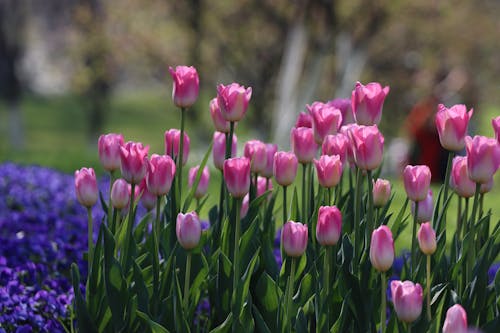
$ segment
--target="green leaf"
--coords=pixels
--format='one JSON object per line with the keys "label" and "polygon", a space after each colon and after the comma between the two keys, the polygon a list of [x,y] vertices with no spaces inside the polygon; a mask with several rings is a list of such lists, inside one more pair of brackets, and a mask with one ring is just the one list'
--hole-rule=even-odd
{"label": "green leaf", "polygon": [[152,333],[169,333],[169,331],[161,325],[152,320],[151,319],[147,313],[142,312],[139,310],[137,310],[136,313],[139,318],[143,319],[144,322],[148,325],[151,330]]}
{"label": "green leaf", "polygon": [[[348,290],[344,297],[344,298],[339,316],[330,330],[331,333],[345,332],[347,331],[345,326],[346,320],[348,316],[348,304],[351,300],[351,290]],[[393,332],[395,331],[389,330],[386,332]]]}
{"label": "green leaf", "polygon": [[[291,208],[290,215],[290,220],[296,221],[300,218],[300,214],[298,200],[297,188],[295,186],[294,188],[294,192],[293,192]],[[285,223],[286,223],[286,221],[282,222]]]}
{"label": "green leaf", "polygon": [[75,305],[76,315],[78,319],[78,328],[80,332],[88,332],[90,333],[97,332],[95,325],[88,312],[86,304],[82,296],[79,285],[80,281],[80,276],[79,272],[78,267],[74,262],[71,266],[71,271],[73,288],[75,297]]}
{"label": "green leaf", "polygon": [[232,313],[229,313],[228,317],[226,319],[222,324],[210,331],[210,333],[226,333],[230,332],[233,319],[232,317]]}
{"label": "green leaf", "polygon": [[206,164],[213,146],[213,141],[212,141],[209,146],[206,152],[200,165],[194,182],[184,202],[183,209],[182,211],[184,212],[188,211],[189,207],[190,206],[197,188],[199,184],[203,170]]}
{"label": "green leaf", "polygon": [[[237,311],[238,317],[240,316],[246,299],[249,293],[249,288],[252,274],[257,263],[258,262],[260,249],[258,249],[255,253],[250,262],[242,278],[238,285],[238,289],[235,295],[235,299],[233,303],[234,304],[233,311]],[[239,313],[238,311],[239,308]]]}
{"label": "green leaf", "polygon": [[[276,282],[272,279],[270,275],[265,272],[259,277],[255,286],[254,292],[256,296],[256,301],[258,308],[262,310],[261,313],[265,320],[269,328],[274,332],[278,331],[277,322],[278,308],[281,300],[283,296],[283,292],[278,286]],[[279,318],[278,321],[281,322],[283,318]]]}
{"label": "green leaf", "polygon": [[309,331],[308,327],[307,326],[308,321],[306,317],[302,308],[299,308],[297,312],[296,318],[295,321],[295,331],[298,333],[308,333]]}
{"label": "green leaf", "polygon": [[257,307],[254,305],[253,304],[252,311],[258,331],[259,332],[266,333],[270,333],[272,332],[267,325],[262,315],[259,311]]}
{"label": "green leaf", "polygon": [[[134,288],[137,295],[138,307],[139,311],[149,315],[149,296],[146,285],[144,281],[143,275],[141,269],[134,260],[133,266]],[[158,297],[158,295],[153,295],[153,297]]]}

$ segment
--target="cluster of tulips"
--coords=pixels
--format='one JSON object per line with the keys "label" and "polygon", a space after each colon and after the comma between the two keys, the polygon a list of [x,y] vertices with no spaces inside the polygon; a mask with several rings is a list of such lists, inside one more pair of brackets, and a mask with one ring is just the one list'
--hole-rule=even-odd
{"label": "cluster of tulips", "polygon": [[[447,174],[436,203],[430,190],[431,172],[426,165],[406,166],[402,175],[408,199],[397,213],[388,211],[393,198],[390,181],[378,178],[383,160],[384,138],[377,126],[381,119],[383,104],[390,89],[377,83],[356,84],[350,99],[336,99],[327,103],[315,102],[299,115],[290,135],[291,151],[279,151],[278,145],[252,140],[245,143],[243,157],[236,157],[235,125],[244,118],[253,91],[236,83],[217,86],[217,97],[210,101],[209,109],[216,130],[211,144],[201,163],[188,171],[188,193],[183,190],[183,170],[188,160],[190,140],[184,129],[185,112],[197,101],[200,80],[194,67],[179,66],[170,70],[173,81],[173,102],[181,110],[181,127],[165,131],[165,154],[148,156],[149,148],[135,142],[125,142],[121,134],[107,134],[99,138],[98,148],[101,164],[111,175],[109,199],[99,196],[94,169],[83,168],[74,174],[77,200],[89,210],[88,239],[88,275],[85,298],[78,289],[79,272],[73,267],[76,319],[80,331],[187,331],[331,332],[419,331],[468,332],[466,308],[474,325],[486,330],[499,324],[499,285],[484,285],[484,272],[496,258],[500,245],[499,227],[490,227],[491,213],[484,210],[482,197],[493,187],[493,176],[500,165],[500,116],[492,121],[498,138],[467,137],[468,122],[473,113],[463,105],[439,106],[436,122],[442,146],[449,151]],[[413,218],[410,256],[406,258],[401,276],[407,280],[391,280],[389,288],[395,314],[387,318],[387,274],[394,262],[394,241],[408,225],[407,207],[410,201]],[[221,172],[219,203],[210,210],[208,224],[200,220],[199,213],[206,202],[210,173],[206,165],[211,150],[215,168]],[[280,207],[282,212],[281,246],[282,267],[273,259],[272,248]],[[99,201],[106,213],[94,243],[91,207]],[[450,254],[446,250],[446,224],[452,220],[458,223]],[[452,218],[446,209],[453,196],[450,187],[460,202],[457,216]],[[135,209],[139,199],[150,213],[137,221]],[[196,306],[207,299],[211,307],[206,317],[200,316]],[[301,164],[301,186],[294,185]],[[426,316],[420,316],[426,294]],[[465,147],[467,155],[452,158]],[[470,196],[474,198],[471,214],[468,205]],[[274,206],[279,192],[282,196],[281,203]],[[494,297],[477,288],[487,288]],[[427,286],[424,292],[419,282]]]}

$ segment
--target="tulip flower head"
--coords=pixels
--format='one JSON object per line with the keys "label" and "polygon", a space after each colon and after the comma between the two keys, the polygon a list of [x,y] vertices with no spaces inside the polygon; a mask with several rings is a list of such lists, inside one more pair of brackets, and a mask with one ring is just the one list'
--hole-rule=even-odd
{"label": "tulip flower head", "polygon": [[[175,161],[179,153],[180,139],[180,131],[177,129],[171,129],[166,131],[164,135],[165,141],[165,154],[171,156]],[[182,165],[186,164],[189,156],[190,148],[190,138],[185,131],[184,134]]]}
{"label": "tulip flower head", "polygon": [[131,142],[127,142],[124,146],[120,147],[121,169],[122,176],[128,183],[133,184],[139,184],[145,176],[147,171],[149,146],[143,147],[142,143]]}
{"label": "tulip flower head", "polygon": [[248,106],[248,104],[252,94],[252,88],[246,88],[236,83],[232,83],[232,84],[225,86],[220,83],[217,87],[217,98],[219,107],[224,118],[228,121],[233,122],[240,121],[246,113]]}
{"label": "tulip flower head", "polygon": [[298,164],[298,160],[295,154],[291,152],[285,152],[281,151],[274,154],[273,173],[276,181],[279,185],[283,186],[287,186],[291,185],[294,181],[297,173]]}
{"label": "tulip flower head", "polygon": [[93,206],[97,201],[98,197],[98,190],[96,176],[93,168],[82,168],[79,170],[75,171],[75,186],[76,196],[79,203],[85,207],[89,208]]}
{"label": "tulip flower head", "polygon": [[347,151],[349,147],[350,143],[349,139],[344,133],[338,133],[334,135],[327,135],[324,139],[322,146],[322,155],[339,155],[342,163],[344,166],[347,162]]}
{"label": "tulip flower head", "polygon": [[238,157],[229,159],[224,162],[223,171],[224,179],[228,190],[231,195],[235,198],[242,198],[249,192],[250,186],[250,160],[245,157]]}
{"label": "tulip flower head", "polygon": [[211,117],[216,130],[217,131],[225,133],[229,133],[230,129],[230,124],[223,116],[218,104],[218,100],[217,98],[213,98],[210,102],[209,106],[210,110]]}
{"label": "tulip flower head", "polygon": [[500,165],[500,146],[495,139],[482,136],[475,136],[472,138],[466,135],[465,140],[467,155],[467,162],[469,178],[474,182],[483,184],[489,182],[497,170]]}
{"label": "tulip flower head", "polygon": [[419,246],[422,252],[427,255],[433,255],[436,250],[437,246],[436,235],[434,230],[429,222],[426,222],[421,224],[419,229],[417,235]]}
{"label": "tulip flower head", "polygon": [[379,179],[375,180],[377,181],[372,180],[373,182],[373,202],[375,207],[382,207],[386,205],[390,198],[391,192],[391,185],[389,181],[384,179]]}
{"label": "tulip flower head", "polygon": [[101,135],[98,140],[98,153],[100,161],[106,171],[111,171],[119,170],[121,161],[120,156],[120,147],[124,145],[124,140],[122,134],[118,134],[110,133],[111,134]]}
{"label": "tulip flower head", "polygon": [[475,184],[469,177],[467,162],[467,156],[456,156],[453,160],[452,164],[452,168],[450,176],[450,184],[453,189],[460,197],[467,198],[474,196],[475,190]]}
{"label": "tulip flower head", "polygon": [[407,165],[403,172],[403,178],[405,190],[410,200],[415,201],[422,201],[426,199],[430,186],[431,176],[431,172],[428,166],[424,165],[417,165],[415,166]]}
{"label": "tulip flower head", "polygon": [[112,206],[116,209],[124,209],[129,204],[130,198],[129,184],[123,179],[119,178],[113,183],[111,193],[111,202]]}
{"label": "tulip flower head", "polygon": [[308,112],[300,112],[297,118],[295,125],[296,128],[301,127],[305,127],[312,128],[313,126],[313,122],[311,114]]}
{"label": "tulip flower head", "polygon": [[146,175],[146,181],[149,192],[154,195],[157,196],[165,195],[169,192],[175,175],[176,169],[175,163],[171,157],[167,155],[161,155],[153,154],[148,164],[148,171]]}
{"label": "tulip flower head", "polygon": [[259,196],[263,195],[266,191],[274,189],[271,181],[267,178],[260,176],[258,176],[257,181],[257,191],[256,195]]}
{"label": "tulip flower head", "polygon": [[251,162],[251,173],[261,173],[266,168],[267,162],[267,154],[266,145],[262,142],[258,140],[251,140],[246,142],[244,148],[244,156],[248,158]]}
{"label": "tulip flower head", "polygon": [[357,82],[351,96],[351,103],[354,116],[358,125],[378,125],[381,119],[383,104],[386,97],[390,90],[389,85],[383,88],[379,83],[375,82],[369,83],[365,86],[359,82]]}
{"label": "tulip flower head", "polygon": [[388,271],[391,267],[393,263],[394,259],[394,243],[391,230],[385,225],[383,225],[373,231],[371,236],[370,255],[370,260],[373,267],[380,272],[384,272]]}
{"label": "tulip flower head", "polygon": [[312,122],[315,140],[318,145],[321,145],[326,135],[332,134],[336,134],[341,125],[342,121],[342,115],[340,110],[334,107],[324,103],[318,102],[314,102],[311,106],[307,105],[307,108],[312,117]]}
{"label": "tulip flower head", "polygon": [[184,108],[192,106],[196,101],[198,97],[199,93],[199,79],[198,74],[195,68],[191,66],[177,66],[174,71],[173,67],[169,67],[169,71],[171,75],[174,82],[173,87],[172,96],[174,103],[177,107]]}
{"label": "tulip flower head", "polygon": [[266,165],[264,169],[261,173],[262,176],[267,178],[271,178],[273,176],[274,162],[274,156],[278,149],[278,145],[276,144],[272,144],[268,143],[267,145],[266,143],[266,156],[267,154],[266,161]]}
{"label": "tulip flower head", "polygon": [[[433,201],[433,194],[431,190],[429,190],[425,200],[419,202],[419,207],[418,211],[417,222],[421,223],[432,219],[434,206]],[[415,202],[411,201],[411,209],[412,215],[415,215]]]}
{"label": "tulip flower head", "polygon": [[406,281],[402,282],[398,280],[393,280],[390,285],[394,307],[398,318],[403,322],[410,323],[416,320],[420,315],[422,310],[423,292],[421,285],[417,283],[415,284],[410,281]]}
{"label": "tulip flower head", "polygon": [[450,108],[446,108],[443,104],[438,104],[438,111],[435,118],[435,122],[441,144],[446,149],[452,151],[458,151],[463,149],[465,145],[464,139],[467,133],[467,129],[469,121],[473,113],[473,108],[468,113],[465,105],[455,105]]}
{"label": "tulip flower head", "polygon": [[308,229],[307,225],[292,221],[288,221],[283,227],[281,236],[282,240],[283,248],[286,254],[291,257],[300,257],[305,251],[307,246],[308,234]]}
{"label": "tulip flower head", "polygon": [[[212,153],[213,161],[214,165],[217,169],[222,170],[225,159],[226,147],[226,137],[225,133],[219,132],[214,132],[213,139],[213,146]],[[235,157],[237,153],[237,137],[234,133],[232,139],[231,152],[230,157]]]}
{"label": "tulip flower head", "polygon": [[201,225],[200,220],[196,212],[190,212],[185,214],[181,213],[178,214],[176,222],[176,233],[179,243],[184,249],[189,250],[195,248],[199,243],[201,236]]}
{"label": "tulip flower head", "polygon": [[[199,181],[198,185],[194,194],[194,197],[198,199],[203,197],[206,193],[208,189],[210,174],[209,170],[207,166],[205,166],[201,174],[201,177]],[[199,166],[194,166],[196,167],[192,167],[189,171],[188,178],[188,184],[190,188],[192,187],[195,181],[197,174],[199,170]]]}
{"label": "tulip flower head", "polygon": [[352,126],[349,132],[351,141],[351,145],[354,157],[354,160],[358,168],[365,170],[373,170],[377,168],[382,164],[384,147],[384,138],[376,125],[371,126]]}
{"label": "tulip flower head", "polygon": [[317,149],[317,145],[314,138],[313,128],[301,127],[295,128],[295,127],[291,129],[291,146],[293,151],[297,157],[298,161],[302,164],[311,163],[315,156]]}
{"label": "tulip flower head", "polygon": [[347,98],[348,99],[341,98],[337,98],[328,102],[327,103],[327,104],[341,111],[342,118],[342,122],[341,126],[355,122],[354,113],[353,115],[351,100]]}
{"label": "tulip flower head", "polygon": [[493,177],[486,183],[481,184],[480,190],[480,194],[484,194],[490,192],[492,189],[494,184],[494,180]]}
{"label": "tulip flower head", "polygon": [[342,219],[342,215],[339,209],[335,206],[320,206],[318,214],[318,219],[316,227],[316,236],[318,243],[324,246],[333,245],[337,244],[341,234]]}
{"label": "tulip flower head", "polygon": [[320,185],[326,188],[331,188],[336,186],[340,181],[342,173],[342,163],[340,159],[339,155],[327,156],[329,155],[322,155],[319,160],[314,159],[314,163],[317,171],[318,180]]}
{"label": "tulip flower head", "polygon": [[495,133],[495,137],[496,137],[498,143],[500,144],[500,116],[497,117],[492,119],[492,125]]}
{"label": "tulip flower head", "polygon": [[149,191],[147,185],[146,178],[144,178],[138,186],[140,199],[141,204],[145,207],[147,211],[151,211],[156,206],[157,196]]}
{"label": "tulip flower head", "polygon": [[444,323],[442,333],[467,333],[468,329],[467,314],[464,308],[460,304],[455,304],[447,310],[445,322]]}

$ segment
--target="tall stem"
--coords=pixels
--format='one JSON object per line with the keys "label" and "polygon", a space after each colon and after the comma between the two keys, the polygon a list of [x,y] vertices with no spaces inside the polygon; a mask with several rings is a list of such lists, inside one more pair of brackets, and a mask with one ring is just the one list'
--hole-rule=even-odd
{"label": "tall stem", "polygon": [[125,271],[128,271],[129,253],[130,244],[133,238],[132,231],[133,226],[135,218],[133,215],[134,211],[135,195],[135,188],[136,184],[132,183],[131,186],[131,194],[130,198],[128,218],[127,222],[124,248],[122,260],[122,265],[126,267]]}
{"label": "tall stem", "polygon": [[191,263],[192,255],[191,251],[188,251],[187,255],[186,264],[185,278],[184,289],[184,294],[183,301],[184,311],[186,312],[188,311],[189,301],[189,291],[190,277]]}
{"label": "tall stem", "polygon": [[111,227],[113,209],[111,201],[111,194],[114,178],[114,171],[110,171],[110,175],[109,194],[108,203],[107,222],[107,226],[110,227]]}
{"label": "tall stem", "polygon": [[91,272],[93,257],[93,251],[94,253],[93,246],[93,226],[92,209],[91,207],[87,207],[88,227],[88,276],[90,276]]}
{"label": "tall stem", "polygon": [[467,230],[470,234],[470,243],[469,241],[470,247],[468,253],[466,272],[466,285],[472,281],[472,267],[473,267],[476,254],[475,243],[474,245],[475,240],[476,214],[478,209],[480,189],[481,185],[480,183],[476,183],[476,188],[473,205],[472,212],[469,221],[468,230]]}
{"label": "tall stem", "polygon": [[[234,242],[233,267],[233,295],[232,299],[236,301],[236,296],[238,292],[238,286],[240,278],[239,255],[239,251],[240,225],[240,214],[242,202],[242,198],[235,198],[234,201],[236,205],[235,233]],[[238,319],[237,318],[237,312],[236,314],[237,309],[234,308],[235,304],[233,304],[233,331],[236,332]]]}
{"label": "tall stem", "polygon": [[447,162],[445,177],[444,188],[444,202],[442,203],[445,203],[448,198],[448,193],[450,176],[451,172],[452,160],[454,156],[455,153],[451,151],[448,151],[448,155]]}
{"label": "tall stem", "polygon": [[307,164],[306,163],[302,163],[302,167],[303,171],[302,176],[302,215],[302,222],[307,224],[306,215],[306,195],[307,191],[306,186],[307,168]]}
{"label": "tall stem", "polygon": [[430,293],[431,277],[430,273],[431,267],[431,256],[427,255],[426,273],[427,291],[426,290],[427,297],[427,316],[429,323],[432,319],[431,312],[431,302]]}
{"label": "tall stem", "polygon": [[287,293],[286,306],[288,325],[288,332],[290,333],[292,330],[292,300],[294,288],[295,270],[296,262],[296,258],[292,257],[291,260],[291,269],[289,278],[288,283]]}
{"label": "tall stem", "polygon": [[416,267],[416,237],[416,228],[418,221],[418,216],[419,202],[415,200],[415,207],[413,225],[412,233],[411,250],[411,271],[410,269],[412,280],[415,281],[416,275],[415,269]]}
{"label": "tall stem", "polygon": [[484,213],[483,209],[484,205],[484,193],[482,193],[480,194],[479,203],[479,216],[478,220],[482,218]]}
{"label": "tall stem", "polygon": [[324,270],[324,281],[325,295],[326,299],[324,303],[328,307],[326,308],[327,320],[327,326],[325,327],[329,328],[330,326],[329,322],[330,314],[330,301],[329,303],[330,297],[330,268],[329,270],[331,263],[331,252],[334,250],[329,246],[325,246]]}
{"label": "tall stem", "polygon": [[353,265],[353,270],[356,274],[358,265],[358,256],[360,255],[361,249],[360,250],[361,245],[359,232],[360,226],[360,221],[361,199],[361,177],[362,179],[361,169],[357,168],[356,179],[355,189],[354,206],[354,252],[353,256],[354,260]]}
{"label": "tall stem", "polygon": [[457,197],[458,204],[457,209],[457,237],[459,244],[462,240],[461,234],[462,226],[462,197],[458,196]]}
{"label": "tall stem", "polygon": [[[224,205],[225,189],[226,191],[223,173],[222,169],[221,171],[221,177],[220,190],[219,203],[218,220],[219,228],[221,227],[224,214],[223,203]],[[227,134],[226,137],[227,139]]]}
{"label": "tall stem", "polygon": [[153,292],[156,294],[159,290],[159,240],[161,232],[161,226],[160,221],[161,213],[160,209],[161,201],[161,196],[157,196],[156,211],[155,221],[152,229],[153,237],[153,251],[152,255],[153,261]]}
{"label": "tall stem", "polygon": [[385,272],[381,272],[381,322],[380,326],[382,331],[380,332],[385,333],[386,329],[386,289],[387,291],[386,283],[387,285],[386,279]]}
{"label": "tall stem", "polygon": [[178,158],[178,163],[177,172],[178,178],[179,196],[178,200],[180,205],[179,206],[181,210],[182,208],[182,178],[183,156],[184,138],[185,116],[185,109],[183,106],[181,109],[181,126],[179,147]]}
{"label": "tall stem", "polygon": [[117,216],[119,212],[119,210],[115,208],[113,208],[113,211],[110,229],[112,234],[115,235],[116,229],[116,224]]}
{"label": "tall stem", "polygon": [[372,234],[374,227],[374,220],[373,215],[374,217],[373,210],[374,212],[373,194],[372,171],[368,169],[367,173],[368,193],[368,203],[367,222],[367,226],[365,236],[367,246],[366,249],[370,249],[371,235]]}
{"label": "tall stem", "polygon": [[282,225],[284,225],[287,221],[288,217],[287,210],[287,186],[283,186],[283,221]]}

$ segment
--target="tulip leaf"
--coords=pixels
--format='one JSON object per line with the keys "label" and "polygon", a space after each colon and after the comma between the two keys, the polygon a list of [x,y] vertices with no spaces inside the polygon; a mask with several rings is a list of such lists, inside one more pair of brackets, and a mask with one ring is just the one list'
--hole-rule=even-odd
{"label": "tulip leaf", "polygon": [[[302,308],[299,308],[296,315],[294,328],[297,333],[308,333],[309,331],[308,327],[307,326],[308,321],[306,317]],[[291,326],[292,322],[290,319],[290,324]]]}
{"label": "tulip leaf", "polygon": [[212,150],[213,145],[213,141],[212,140],[199,166],[195,179],[191,188],[184,202],[183,209],[182,211],[184,212],[188,211],[190,205],[194,197],[194,195],[197,189],[205,166]]}
{"label": "tulip leaf", "polygon": [[78,320],[77,319],[78,328],[80,332],[91,332],[89,333],[97,332],[95,325],[88,312],[87,307],[80,290],[80,276],[79,272],[78,267],[74,262],[71,266],[71,271],[73,288],[75,300],[75,307],[76,313]]}
{"label": "tulip leaf", "polygon": [[142,312],[139,310],[136,311],[138,317],[142,319],[149,327],[150,328],[152,333],[169,333],[169,331],[161,325],[158,323],[152,320],[151,319],[147,313]]}
{"label": "tulip leaf", "polygon": [[141,269],[138,265],[134,260],[133,265],[134,289],[137,296],[138,306],[139,312],[145,313],[145,314],[149,315],[149,296],[146,285],[144,281],[143,275]]}
{"label": "tulip leaf", "polygon": [[[299,200],[298,199],[297,189],[298,188],[294,187],[293,195],[292,198],[290,216],[290,220],[295,221],[300,218],[299,203],[298,205]],[[284,224],[288,221],[283,221],[283,225]]]}
{"label": "tulip leaf", "polygon": [[232,313],[229,313],[228,317],[226,318],[224,322],[209,332],[212,333],[227,333],[231,331],[232,323],[233,320]]}
{"label": "tulip leaf", "polygon": [[[342,302],[341,310],[339,316],[332,327],[331,326],[330,332],[335,333],[342,332],[346,332],[347,330],[345,326],[346,321],[348,316],[348,305],[351,301],[351,290],[347,290],[347,291]],[[386,332],[394,332],[393,330],[389,330]]]}
{"label": "tulip leaf", "polygon": [[254,304],[252,307],[252,311],[256,326],[259,332],[266,333],[276,332],[276,330],[272,331],[271,331],[259,310],[258,309]]}
{"label": "tulip leaf", "polygon": [[262,310],[262,315],[264,318],[270,329],[274,332],[278,331],[277,322],[282,322],[282,318],[277,318],[279,307],[281,304],[280,300],[281,300],[283,296],[283,292],[278,286],[276,282],[272,279],[270,275],[264,272],[259,278],[254,289],[255,297],[258,308]]}

